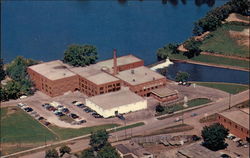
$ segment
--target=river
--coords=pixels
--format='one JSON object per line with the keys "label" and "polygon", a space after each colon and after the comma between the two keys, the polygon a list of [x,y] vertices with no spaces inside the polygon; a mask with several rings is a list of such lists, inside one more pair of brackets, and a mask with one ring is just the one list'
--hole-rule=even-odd
{"label": "river", "polygon": [[157,49],[170,42],[182,42],[192,35],[193,23],[198,19],[204,16],[211,8],[222,5],[228,0],[132,0],[71,0],[53,0],[45,1],[41,0],[13,1],[3,1],[1,6],[2,18],[1,45],[2,57],[5,62],[9,62],[18,55],[43,61],[48,61],[56,59],[62,59],[64,51],[69,44],[90,44],[94,45],[98,48],[99,60],[103,60],[111,57],[113,48],[117,48],[119,56],[127,54],[133,54],[143,59],[146,65],[156,62],[156,57],[155,53]]}

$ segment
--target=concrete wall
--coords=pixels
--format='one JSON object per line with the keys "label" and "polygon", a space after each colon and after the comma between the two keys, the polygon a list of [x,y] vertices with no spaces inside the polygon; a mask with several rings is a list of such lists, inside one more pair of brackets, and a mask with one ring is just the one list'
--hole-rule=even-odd
{"label": "concrete wall", "polygon": [[145,100],[121,106],[108,109],[104,109],[103,110],[102,105],[97,105],[89,100],[87,98],[86,101],[86,106],[87,106],[92,109],[96,111],[97,113],[101,115],[105,118],[107,118],[111,116],[115,116],[115,112],[118,111],[119,115],[120,114],[136,111],[144,109],[148,108],[147,107],[147,100]]}

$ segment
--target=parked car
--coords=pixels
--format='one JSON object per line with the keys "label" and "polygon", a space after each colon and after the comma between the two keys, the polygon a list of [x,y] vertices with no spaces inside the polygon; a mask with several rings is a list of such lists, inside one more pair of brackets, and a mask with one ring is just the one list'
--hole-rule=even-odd
{"label": "parked car", "polygon": [[192,139],[193,141],[197,141],[201,139],[202,138],[196,135],[192,135]]}
{"label": "parked car", "polygon": [[73,113],[72,112],[69,116],[74,119],[79,118],[79,116]]}
{"label": "parked car", "polygon": [[223,154],[219,157],[224,158],[230,158],[232,157],[226,154]]}
{"label": "parked car", "polygon": [[183,119],[178,117],[173,121],[178,122],[182,120]]}
{"label": "parked car", "polygon": [[92,115],[96,118],[102,118],[104,117],[98,114],[96,115]]}
{"label": "parked car", "polygon": [[126,119],[122,116],[124,115],[117,115],[118,118],[122,120],[124,120]]}
{"label": "parked car", "polygon": [[49,122],[45,122],[44,125],[48,126],[52,123]]}
{"label": "parked car", "polygon": [[26,105],[27,104],[19,103],[18,102],[17,106],[22,107]]}
{"label": "parked car", "polygon": [[189,116],[194,117],[198,115],[199,114],[195,113],[193,113]]}
{"label": "parked car", "polygon": [[88,113],[92,112],[94,111],[88,108],[85,108],[84,111]]}
{"label": "parked car", "polygon": [[29,112],[33,111],[33,109],[29,107],[27,107],[23,109],[27,112]]}
{"label": "parked car", "polygon": [[76,105],[80,108],[84,108],[87,107],[83,104],[78,104]]}
{"label": "parked car", "polygon": [[68,114],[70,112],[68,108],[64,108],[63,110],[62,108],[62,112],[66,114]]}
{"label": "parked car", "polygon": [[72,104],[74,104],[79,101],[72,101]]}
{"label": "parked car", "polygon": [[44,117],[39,117],[38,120],[44,120]]}

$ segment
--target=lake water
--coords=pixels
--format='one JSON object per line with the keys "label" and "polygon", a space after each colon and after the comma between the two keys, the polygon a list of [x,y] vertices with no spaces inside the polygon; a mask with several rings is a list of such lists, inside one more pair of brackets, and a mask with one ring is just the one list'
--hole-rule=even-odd
{"label": "lake water", "polygon": [[145,64],[153,64],[156,60],[155,51],[169,42],[182,42],[192,35],[193,22],[202,17],[213,7],[221,5],[228,0],[133,0],[75,0],[50,0],[46,1],[40,0],[14,1],[10,0],[4,1],[1,7],[2,17],[1,46],[2,56],[5,62],[9,62],[18,55],[38,60],[47,61],[58,59],[62,59],[64,51],[69,44],[90,44],[95,45],[98,49],[100,60],[111,58],[113,48],[117,48],[119,56],[131,53],[145,60]]}
{"label": "lake water", "polygon": [[[228,0],[132,0],[128,1],[124,0],[71,0],[52,0],[44,1],[40,0],[14,1],[9,0],[2,3],[1,8],[2,17],[1,46],[2,56],[5,62],[9,62],[18,55],[43,61],[48,61],[56,59],[62,59],[64,51],[69,44],[90,44],[95,45],[98,49],[100,61],[112,57],[112,52],[113,48],[117,48],[119,56],[131,53],[143,59],[146,65],[156,62],[156,57],[155,53],[157,49],[171,42],[182,42],[192,35],[193,23],[197,20],[202,17],[212,8],[224,4]],[[219,81],[241,83],[249,83],[248,73],[246,72],[224,69],[181,63],[176,63],[168,68],[168,77],[173,79],[177,71],[186,71],[191,74],[191,80],[208,81]]]}
{"label": "lake water", "polygon": [[174,64],[170,65],[167,69],[166,75],[168,79],[174,80],[175,77],[177,72],[180,71],[188,72],[190,75],[189,81],[195,81],[214,82],[223,82],[232,83],[249,84],[249,72],[245,71],[232,70],[232,69],[219,68],[208,66],[199,65],[195,64],[185,63],[175,62]]}

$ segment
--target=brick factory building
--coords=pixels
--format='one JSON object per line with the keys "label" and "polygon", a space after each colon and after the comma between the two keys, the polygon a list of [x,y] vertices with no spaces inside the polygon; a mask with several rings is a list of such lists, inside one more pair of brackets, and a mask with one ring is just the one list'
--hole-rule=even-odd
{"label": "brick factory building", "polygon": [[240,109],[218,113],[217,120],[220,124],[222,124],[225,128],[229,129],[229,132],[238,137],[242,139],[250,141],[249,140],[250,136],[249,135],[249,108],[243,108],[245,109]]}
{"label": "brick factory building", "polygon": [[37,89],[52,97],[64,94],[65,92],[78,90],[88,96],[93,96],[116,91],[120,90],[122,86],[127,86],[132,91],[137,94],[141,96],[150,96],[151,91],[165,86],[167,82],[166,78],[158,73],[144,66],[144,61],[132,55],[123,56],[116,58],[116,49],[113,55],[113,59],[105,60],[89,66],[83,67],[74,67],[64,63],[58,60],[49,62],[42,63],[37,65],[30,66],[27,70],[31,78],[34,82]]}
{"label": "brick factory building", "polygon": [[28,73],[30,77],[33,81],[37,89],[50,96],[53,97],[61,95],[68,91],[73,91],[77,89],[79,84],[78,81],[79,80],[77,75],[69,70],[67,67],[69,66],[63,63],[63,62],[59,60],[54,60],[56,61],[46,62],[41,64],[30,66],[27,70]]}

